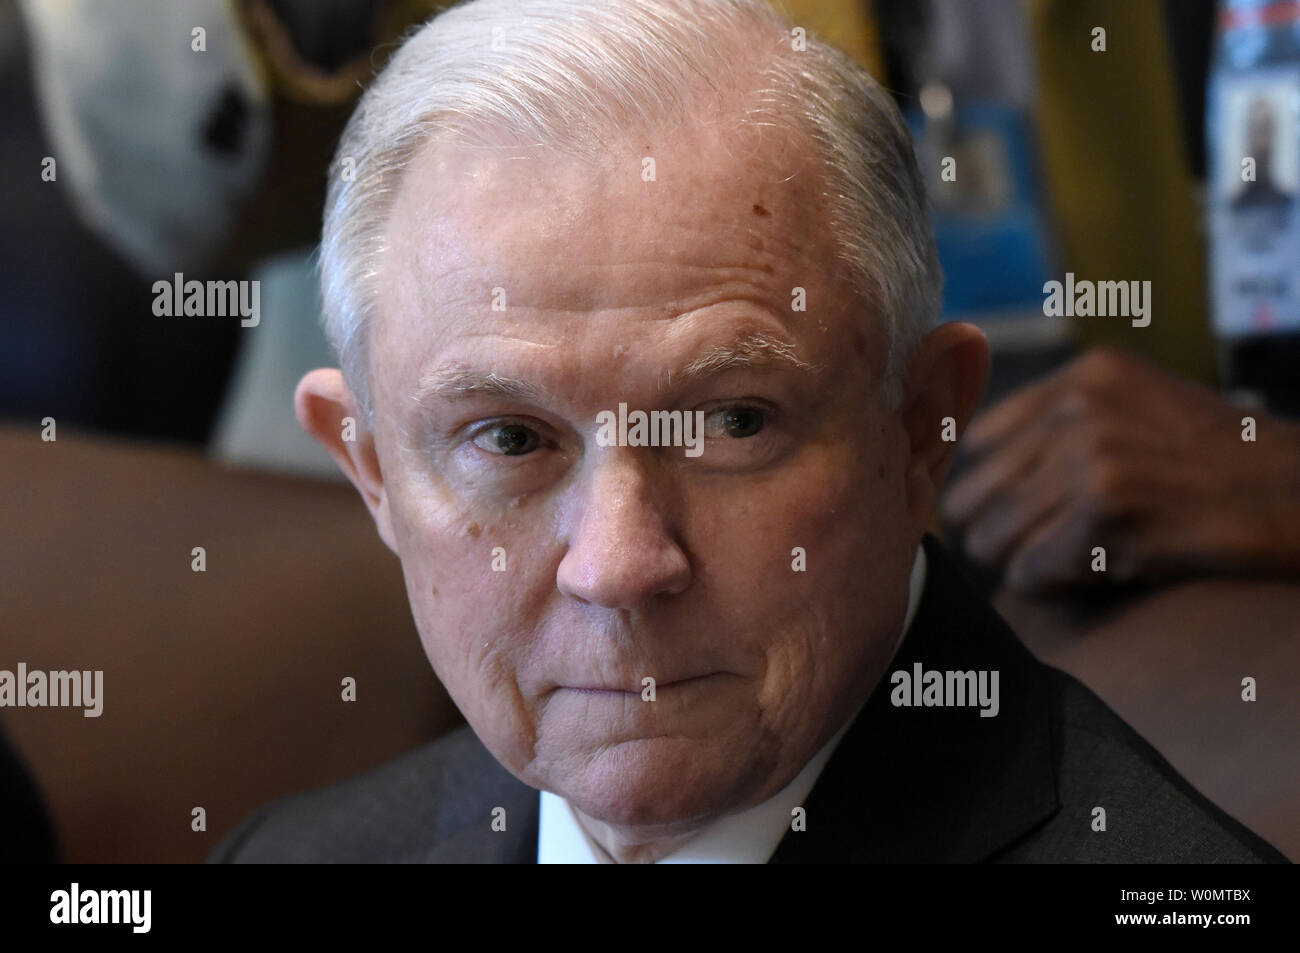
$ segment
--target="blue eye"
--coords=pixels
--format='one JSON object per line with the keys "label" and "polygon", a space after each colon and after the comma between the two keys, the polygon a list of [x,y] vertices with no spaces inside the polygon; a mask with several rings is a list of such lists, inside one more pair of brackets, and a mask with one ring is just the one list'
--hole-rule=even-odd
{"label": "blue eye", "polygon": [[541,443],[539,434],[531,428],[517,424],[498,424],[490,427],[475,436],[472,442],[489,453],[512,456],[523,455],[533,452]]}

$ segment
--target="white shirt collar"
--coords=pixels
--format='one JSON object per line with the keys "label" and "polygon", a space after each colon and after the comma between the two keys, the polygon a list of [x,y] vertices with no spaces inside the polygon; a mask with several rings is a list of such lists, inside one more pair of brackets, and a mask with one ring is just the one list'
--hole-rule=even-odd
{"label": "white shirt collar", "polygon": [[[657,863],[767,863],[790,826],[793,809],[803,804],[839,742],[857,717],[857,711],[810,760],[796,777],[783,789],[767,801],[741,812],[721,818]],[[579,823],[568,800],[543,790],[540,795],[538,863],[609,863],[606,853],[594,844]],[[909,631],[924,587],[927,568],[923,546],[918,546],[909,581],[909,595],[904,624],[891,654],[891,662]]]}

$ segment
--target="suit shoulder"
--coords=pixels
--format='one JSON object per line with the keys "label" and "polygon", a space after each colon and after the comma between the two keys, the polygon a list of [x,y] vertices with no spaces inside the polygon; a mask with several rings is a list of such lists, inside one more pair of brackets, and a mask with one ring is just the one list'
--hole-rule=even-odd
{"label": "suit shoulder", "polygon": [[208,859],[210,863],[365,863],[418,862],[432,845],[453,834],[483,812],[483,803],[522,785],[503,769],[466,724],[434,741],[356,777],[277,800],[249,817],[224,839]]}
{"label": "suit shoulder", "polygon": [[[1061,810],[1048,823],[1010,850],[1002,859],[1033,861],[1039,859],[1070,862],[1229,863],[1288,862],[1282,854],[1200,793],[1152,746],[1082,683],[1061,671],[1045,666],[1053,691],[1052,735]],[[1093,831],[1095,807],[1105,809],[1105,831]]]}

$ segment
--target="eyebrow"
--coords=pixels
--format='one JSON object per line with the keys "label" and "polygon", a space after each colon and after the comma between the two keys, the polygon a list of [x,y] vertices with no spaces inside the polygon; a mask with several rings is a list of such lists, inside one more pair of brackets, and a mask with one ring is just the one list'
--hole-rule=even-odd
{"label": "eyebrow", "polygon": [[[676,375],[680,384],[687,384],[734,369],[777,368],[816,373],[822,369],[799,359],[793,345],[762,330],[747,330],[733,343],[714,347],[679,370]],[[675,375],[670,371],[667,376],[670,385]]]}
{"label": "eyebrow", "polygon": [[[734,342],[715,346],[678,369],[666,371],[666,384],[684,386],[730,371],[740,369],[784,369],[813,374],[821,373],[822,367],[798,359],[794,345],[763,330],[746,330]],[[423,374],[411,399],[422,408],[432,401],[452,402],[486,396],[544,405],[552,395],[548,390],[524,380],[478,370],[463,362],[455,361]]]}
{"label": "eyebrow", "polygon": [[462,362],[452,362],[422,376],[416,390],[410,397],[417,405],[424,406],[432,400],[450,401],[465,400],[481,396],[492,396],[512,400],[539,403],[544,403],[547,395],[544,390],[526,381],[501,375],[494,372],[481,372]]}

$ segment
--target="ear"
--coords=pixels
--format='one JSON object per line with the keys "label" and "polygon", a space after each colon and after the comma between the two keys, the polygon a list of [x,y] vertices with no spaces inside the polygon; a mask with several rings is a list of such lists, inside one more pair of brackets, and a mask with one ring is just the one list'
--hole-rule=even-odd
{"label": "ear", "polygon": [[390,511],[372,434],[357,407],[357,403],[346,383],[340,370],[331,368],[312,370],[299,382],[295,394],[295,411],[300,425],[328,451],[344,474],[358,490],[370,511],[382,541],[397,554]]}
{"label": "ear", "polygon": [[983,332],[970,323],[951,322],[940,325],[924,338],[911,363],[900,415],[909,438],[910,454],[906,475],[909,508],[919,530],[931,525],[938,496],[952,462],[957,440],[965,430],[981,401],[989,374],[989,348]]}

